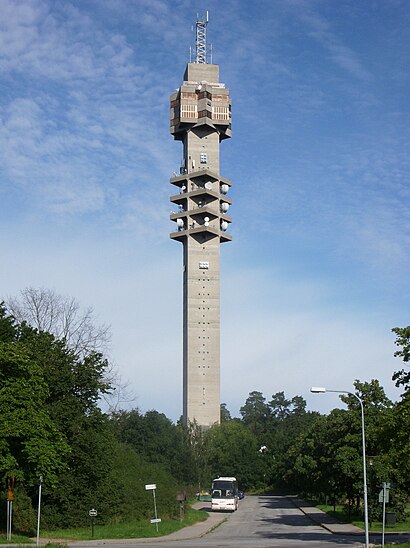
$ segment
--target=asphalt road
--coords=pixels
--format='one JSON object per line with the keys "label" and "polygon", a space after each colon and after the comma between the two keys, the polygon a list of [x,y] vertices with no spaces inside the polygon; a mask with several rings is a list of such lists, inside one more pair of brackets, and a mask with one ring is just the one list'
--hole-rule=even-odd
{"label": "asphalt road", "polygon": [[[240,502],[238,511],[232,514],[225,514],[226,520],[202,537],[186,539],[165,537],[158,539],[143,539],[124,541],[103,541],[87,543],[88,546],[104,545],[113,548],[136,546],[163,548],[169,548],[177,546],[182,548],[219,547],[252,548],[293,547],[318,548],[353,547],[364,546],[356,536],[342,535],[335,535],[316,524],[298,508],[294,506],[288,498],[276,496],[249,496]],[[85,547],[82,542],[69,547],[80,546]]]}
{"label": "asphalt road", "polygon": [[355,537],[337,537],[314,523],[285,497],[263,496],[245,497],[241,503],[238,512],[230,516],[227,522],[220,525],[216,530],[195,543],[186,546],[202,546],[263,547],[291,547],[308,546],[322,548],[341,546],[362,546]]}
{"label": "asphalt road", "polygon": [[236,547],[291,547],[308,546],[322,548],[341,546],[361,546],[356,539],[349,539],[337,538],[321,527],[315,524],[285,497],[261,496],[251,496],[241,501],[239,509],[236,513],[229,516],[228,520],[206,536],[193,542],[187,542],[180,545],[187,548],[204,546],[213,547],[225,546]]}

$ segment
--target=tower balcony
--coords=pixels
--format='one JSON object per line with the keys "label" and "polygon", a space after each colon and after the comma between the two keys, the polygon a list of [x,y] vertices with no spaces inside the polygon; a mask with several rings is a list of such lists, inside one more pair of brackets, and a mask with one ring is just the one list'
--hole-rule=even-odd
{"label": "tower balcony", "polygon": [[221,243],[231,241],[232,239],[232,235],[213,227],[209,227],[199,226],[200,227],[195,227],[184,230],[175,231],[170,233],[170,238],[174,240],[182,242],[189,236],[193,236],[202,234],[206,234],[210,238],[214,237],[218,237]]}
{"label": "tower balcony", "polygon": [[170,178],[170,183],[178,187],[183,191],[188,190],[188,183],[190,182],[194,183],[198,187],[204,187],[207,181],[213,183],[219,181],[221,185],[225,183],[228,187],[232,187],[232,182],[228,179],[224,178],[212,171],[208,169],[203,167],[198,168],[189,172],[176,175]]}
{"label": "tower balcony", "polygon": [[186,211],[170,214],[170,220],[177,222],[179,226],[178,230],[170,234],[171,239],[183,241],[185,237],[198,234],[205,234],[210,237],[219,237],[221,242],[232,240],[232,236],[226,233],[222,226],[223,223],[227,226],[232,222],[232,218],[224,213],[219,213],[213,209],[208,207],[204,207],[194,210]]}
{"label": "tower balcony", "polygon": [[192,208],[192,202],[194,202],[194,207],[202,207],[201,203],[202,204],[210,203],[216,200],[220,200],[229,204],[232,205],[232,201],[233,200],[224,195],[221,199],[221,194],[215,191],[200,188],[200,189],[171,196],[170,201],[175,204],[184,207],[186,210],[186,204],[188,199],[190,199]]}

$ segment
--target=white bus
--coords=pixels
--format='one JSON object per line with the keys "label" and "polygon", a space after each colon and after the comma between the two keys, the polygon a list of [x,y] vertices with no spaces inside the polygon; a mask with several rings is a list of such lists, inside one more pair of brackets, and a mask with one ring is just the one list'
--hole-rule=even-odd
{"label": "white bus", "polygon": [[211,497],[212,497],[211,507],[213,511],[223,511],[223,510],[235,512],[238,507],[238,489],[236,477],[220,477],[213,480],[212,483]]}

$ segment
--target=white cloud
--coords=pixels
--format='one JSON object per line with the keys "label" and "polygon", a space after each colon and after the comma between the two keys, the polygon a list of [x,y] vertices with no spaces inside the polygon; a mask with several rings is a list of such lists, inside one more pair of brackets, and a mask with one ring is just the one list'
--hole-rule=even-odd
{"label": "white cloud", "polygon": [[[264,2],[251,4],[210,0],[209,40],[214,43],[214,61],[221,63],[221,78],[232,91],[234,139],[222,147],[222,175],[231,178],[235,241],[223,250],[222,293],[223,322],[222,397],[235,414],[251,389],[262,390],[267,397],[277,391],[306,396],[309,386],[322,381],[337,388],[351,388],[354,379],[380,378],[387,387],[393,366],[389,328],[408,321],[409,212],[408,111],[406,75],[384,86],[387,64],[364,55],[348,38],[354,21],[356,31],[366,25],[333,5],[314,2]],[[180,83],[193,34],[190,29],[198,10],[190,0],[88,1],[74,4],[43,1],[13,2],[3,0],[0,27],[0,73],[5,90],[0,97],[0,203],[2,213],[0,285],[8,295],[28,286],[49,287],[94,307],[102,322],[113,324],[113,356],[124,378],[130,378],[142,409],[158,408],[176,419],[181,409],[182,343],[182,249],[168,239],[171,189],[167,179],[179,163],[182,146],[168,135],[168,94]],[[404,34],[389,52],[404,57]],[[311,405],[335,406],[335,401],[315,396]],[[372,39],[363,33],[366,47]]]}

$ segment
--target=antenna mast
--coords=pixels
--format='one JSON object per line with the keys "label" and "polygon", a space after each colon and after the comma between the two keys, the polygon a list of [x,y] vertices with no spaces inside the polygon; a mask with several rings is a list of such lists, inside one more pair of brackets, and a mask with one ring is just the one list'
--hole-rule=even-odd
{"label": "antenna mast", "polygon": [[207,11],[205,16],[200,17],[197,13],[196,30],[196,48],[195,63],[199,63],[206,64],[207,62],[206,32],[206,28],[209,20]]}

